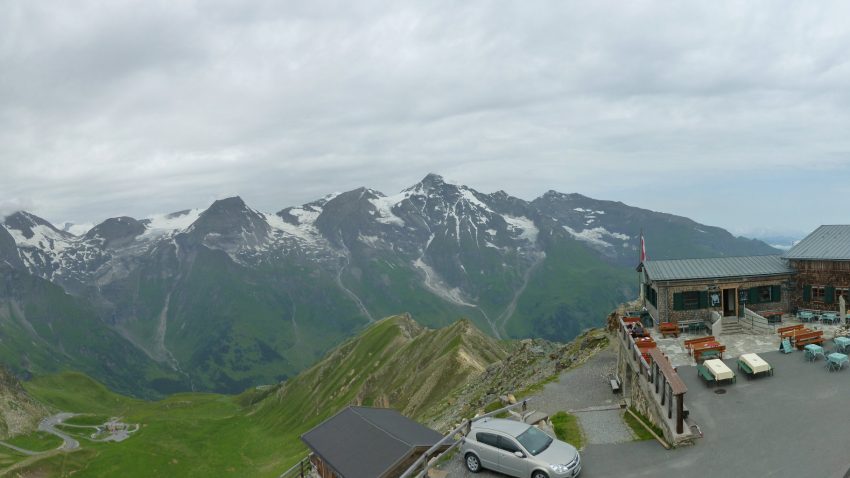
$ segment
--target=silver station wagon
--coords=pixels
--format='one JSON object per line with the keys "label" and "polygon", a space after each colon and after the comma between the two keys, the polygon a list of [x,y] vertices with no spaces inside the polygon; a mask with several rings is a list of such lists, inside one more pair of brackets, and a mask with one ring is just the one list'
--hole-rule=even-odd
{"label": "silver station wagon", "polygon": [[502,419],[486,418],[473,423],[461,446],[461,453],[468,471],[476,473],[485,468],[519,478],[570,478],[578,476],[581,470],[581,462],[579,453],[573,446],[551,437],[536,427],[517,421]]}

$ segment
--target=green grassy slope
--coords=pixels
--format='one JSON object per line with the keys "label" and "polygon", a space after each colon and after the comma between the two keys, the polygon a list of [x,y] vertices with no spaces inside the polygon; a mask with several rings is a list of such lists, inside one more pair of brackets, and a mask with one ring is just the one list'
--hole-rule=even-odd
{"label": "green grassy slope", "polygon": [[568,341],[575,337],[584,329],[599,326],[603,318],[618,304],[637,295],[637,277],[633,269],[611,264],[594,255],[583,253],[584,248],[577,240],[566,239],[551,242],[546,250],[547,256],[534,272],[524,293],[519,299],[515,314],[505,326],[511,337],[537,337],[560,341]]}
{"label": "green grassy slope", "polygon": [[330,353],[326,358],[297,377],[278,386],[262,390],[252,389],[237,396],[195,393],[174,395],[160,401],[150,402],[118,395],[84,375],[71,372],[37,378],[25,384],[30,394],[56,410],[123,417],[125,422],[142,424],[140,431],[122,443],[95,443],[81,440],[83,447],[80,451],[47,457],[25,467],[25,471],[54,476],[94,477],[116,476],[129,477],[170,476],[203,477],[231,476],[276,477],[306,452],[298,436],[350,403],[393,407],[410,416],[425,419],[447,404],[444,400],[453,390],[490,364],[507,356],[505,346],[478,331],[469,321],[460,321],[446,328],[434,330],[424,328],[404,315],[381,320]]}
{"label": "green grassy slope", "polygon": [[150,386],[151,381],[163,378],[180,382],[180,376],[165,366],[156,363],[101,321],[93,307],[85,300],[69,295],[60,287],[48,281],[19,270],[4,268],[0,265],[0,357],[0,363],[6,364],[19,376],[41,375],[71,369],[82,371],[96,377],[114,389],[143,396],[150,396],[156,393]]}

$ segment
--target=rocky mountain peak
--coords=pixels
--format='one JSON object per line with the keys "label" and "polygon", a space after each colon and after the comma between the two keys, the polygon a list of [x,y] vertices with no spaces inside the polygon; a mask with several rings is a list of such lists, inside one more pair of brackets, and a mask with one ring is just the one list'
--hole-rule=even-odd
{"label": "rocky mountain peak", "polygon": [[270,226],[263,215],[247,206],[245,202],[238,196],[217,200],[206,210],[200,214],[198,219],[186,230],[190,237],[197,241],[208,242],[212,245],[228,250],[244,246],[253,247],[265,242],[271,231]]}
{"label": "rocky mountain peak", "polygon": [[7,229],[12,229],[18,231],[27,239],[32,239],[35,235],[35,229],[42,227],[47,229],[58,237],[65,238],[70,238],[74,236],[67,232],[60,230],[48,221],[26,211],[21,211],[11,214],[5,218],[4,223]]}
{"label": "rocky mountain peak", "polygon": [[90,230],[83,237],[90,240],[99,239],[103,241],[104,246],[113,248],[132,241],[136,237],[144,233],[146,229],[144,223],[131,217],[122,216],[108,219]]}

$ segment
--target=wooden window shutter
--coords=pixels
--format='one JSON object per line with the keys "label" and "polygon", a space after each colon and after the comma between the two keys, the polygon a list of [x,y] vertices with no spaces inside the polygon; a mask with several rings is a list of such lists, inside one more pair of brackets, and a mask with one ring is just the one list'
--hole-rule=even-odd
{"label": "wooden window shutter", "polygon": [[826,304],[830,304],[834,303],[835,295],[835,287],[830,285],[827,285],[824,289],[824,303]]}
{"label": "wooden window shutter", "polygon": [[673,296],[673,310],[684,310],[684,294],[682,293],[674,293]]}
{"label": "wooden window shutter", "polygon": [[777,302],[781,301],[781,286],[777,285],[773,285],[771,291],[771,298],[773,302]]}
{"label": "wooden window shutter", "polygon": [[803,285],[803,301],[806,302],[810,302],[811,300],[812,290],[812,286],[810,285]]}
{"label": "wooden window shutter", "polygon": [[699,298],[698,307],[699,309],[703,309],[708,308],[708,292],[706,291],[701,291],[699,294]]}
{"label": "wooden window shutter", "polygon": [[748,302],[751,304],[755,304],[759,303],[759,288],[757,287],[753,287],[748,289]]}

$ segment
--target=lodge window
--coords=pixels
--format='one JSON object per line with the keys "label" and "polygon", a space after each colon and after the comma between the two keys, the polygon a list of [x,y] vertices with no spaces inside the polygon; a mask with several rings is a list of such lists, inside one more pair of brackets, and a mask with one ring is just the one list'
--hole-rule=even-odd
{"label": "lodge window", "polygon": [[771,286],[762,286],[758,288],[758,296],[759,302],[771,302],[773,301],[771,293]]}
{"label": "lodge window", "polygon": [[823,301],[825,297],[825,288],[822,286],[812,286],[811,292],[811,296],[813,301]]}
{"label": "lodge window", "polygon": [[700,296],[699,291],[688,291],[683,293],[684,307],[686,310],[693,309],[699,309],[699,300]]}

